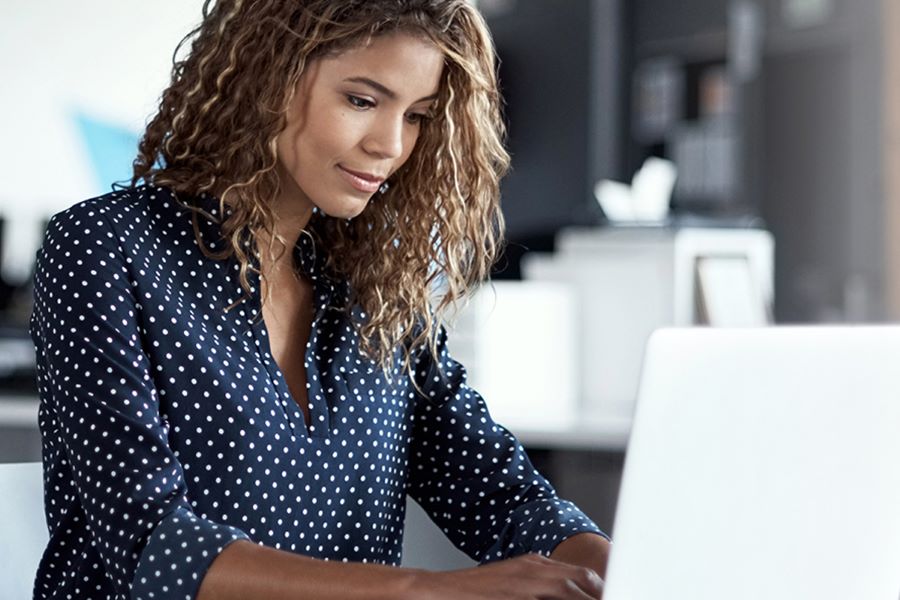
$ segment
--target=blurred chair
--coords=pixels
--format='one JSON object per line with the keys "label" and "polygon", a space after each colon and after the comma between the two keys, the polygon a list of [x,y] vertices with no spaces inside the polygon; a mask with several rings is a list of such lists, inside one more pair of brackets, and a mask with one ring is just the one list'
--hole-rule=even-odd
{"label": "blurred chair", "polygon": [[32,597],[34,578],[42,553],[48,539],[43,508],[43,487],[41,462],[0,464],[0,558],[0,598],[11,600],[25,600]]}

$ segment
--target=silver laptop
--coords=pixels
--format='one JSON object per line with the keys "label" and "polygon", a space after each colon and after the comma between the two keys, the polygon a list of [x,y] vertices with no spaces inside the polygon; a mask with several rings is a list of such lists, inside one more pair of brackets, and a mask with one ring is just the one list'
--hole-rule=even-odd
{"label": "silver laptop", "polygon": [[655,332],[648,344],[614,527],[614,540],[604,600],[897,600],[900,596],[900,327],[878,327],[780,327],[753,329],[671,329]]}

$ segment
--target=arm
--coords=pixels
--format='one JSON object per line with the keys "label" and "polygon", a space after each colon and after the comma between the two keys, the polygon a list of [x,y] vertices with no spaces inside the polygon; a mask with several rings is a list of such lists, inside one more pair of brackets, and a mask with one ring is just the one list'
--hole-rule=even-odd
{"label": "arm", "polygon": [[[38,383],[44,412],[53,416],[43,434],[49,437],[52,450],[45,454],[45,464],[67,504],[58,508],[84,526],[88,539],[79,541],[79,549],[69,547],[65,560],[78,560],[81,552],[97,553],[101,568],[119,595],[128,598],[192,598],[209,563],[232,541],[248,537],[237,529],[196,516],[190,506],[182,467],[168,444],[168,431],[161,418],[158,395],[153,383],[138,324],[138,305],[132,293],[128,267],[113,229],[102,213],[103,203],[85,202],[53,218],[38,256],[35,278],[35,303],[30,327],[38,358]],[[67,582],[47,582],[51,585],[63,585]]]}
{"label": "arm", "polygon": [[295,600],[299,598],[314,598],[318,600],[395,600],[418,597],[413,593],[416,571],[381,565],[324,561],[239,540],[227,548],[216,558],[202,582],[197,600],[246,600],[258,598],[269,600]]}
{"label": "arm", "polygon": [[573,504],[559,498],[551,485],[535,470],[522,447],[510,433],[493,422],[481,396],[467,385],[465,369],[450,357],[447,349],[446,330],[439,333],[438,354],[436,360],[425,350],[417,359],[415,376],[422,393],[417,405],[410,454],[408,492],[429,514],[456,546],[480,562],[509,558],[532,552],[547,556],[563,541],[577,534],[588,532],[603,535],[594,523]]}
{"label": "arm", "polygon": [[330,562],[313,559],[261,546],[245,541],[239,541],[232,544],[218,556],[203,581],[197,600],[245,600],[259,598],[270,600],[295,600],[299,598],[314,598],[318,600],[501,600],[511,598],[522,600],[594,600],[600,598],[602,584],[592,571],[568,565],[535,555],[527,555],[481,567],[449,572],[432,572],[369,564]]}
{"label": "arm", "polygon": [[565,540],[556,547],[550,555],[550,558],[562,562],[572,565],[589,568],[600,576],[605,578],[611,544],[605,537],[589,533],[583,533],[571,537]]}

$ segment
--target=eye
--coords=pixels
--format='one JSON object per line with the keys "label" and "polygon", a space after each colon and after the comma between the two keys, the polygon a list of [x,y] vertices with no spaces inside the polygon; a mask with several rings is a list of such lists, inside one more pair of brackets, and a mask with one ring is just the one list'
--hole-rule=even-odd
{"label": "eye", "polygon": [[347,100],[350,104],[356,108],[361,109],[366,109],[374,107],[374,103],[370,100],[357,96],[350,94],[346,95]]}
{"label": "eye", "polygon": [[407,121],[411,124],[420,125],[426,121],[432,118],[432,115],[427,112],[425,113],[408,113],[406,116]]}

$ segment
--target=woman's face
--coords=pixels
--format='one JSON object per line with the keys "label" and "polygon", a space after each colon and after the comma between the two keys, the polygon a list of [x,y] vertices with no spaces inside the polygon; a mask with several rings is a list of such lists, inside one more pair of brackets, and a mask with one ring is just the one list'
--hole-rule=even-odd
{"label": "woman's face", "polygon": [[283,190],[279,203],[279,218],[306,215],[315,206],[331,217],[350,218],[360,214],[379,186],[409,158],[420,132],[422,122],[436,98],[443,68],[443,56],[435,46],[417,37],[398,33],[375,38],[369,46],[353,48],[334,56],[327,56],[311,62],[299,81],[294,99],[288,110],[286,129],[277,137],[278,167]]}

